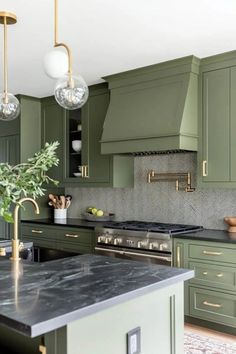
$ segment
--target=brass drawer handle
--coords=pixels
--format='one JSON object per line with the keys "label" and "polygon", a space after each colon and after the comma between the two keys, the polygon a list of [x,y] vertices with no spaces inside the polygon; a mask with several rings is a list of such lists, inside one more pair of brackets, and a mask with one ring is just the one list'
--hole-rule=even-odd
{"label": "brass drawer handle", "polygon": [[65,237],[72,238],[77,238],[80,236],[76,234],[65,234]]}
{"label": "brass drawer handle", "polygon": [[0,256],[6,256],[6,249],[4,248],[0,248]]}
{"label": "brass drawer handle", "polygon": [[202,273],[204,274],[202,275],[208,275],[208,272],[206,271]]}
{"label": "brass drawer handle", "polygon": [[41,234],[44,232],[41,230],[36,230],[32,229],[31,232],[34,233]]}
{"label": "brass drawer handle", "polygon": [[202,175],[203,177],[207,177],[208,176],[207,167],[207,162],[205,159],[202,163]]}
{"label": "brass drawer handle", "polygon": [[221,308],[222,306],[223,305],[219,304],[210,303],[206,301],[203,302],[204,305],[216,308]]}
{"label": "brass drawer handle", "polygon": [[220,278],[224,276],[224,274],[222,273],[220,273],[216,275],[219,279]]}
{"label": "brass drawer handle", "polygon": [[218,252],[208,251],[204,250],[203,253],[203,254],[208,255],[218,256],[222,255],[222,252]]}

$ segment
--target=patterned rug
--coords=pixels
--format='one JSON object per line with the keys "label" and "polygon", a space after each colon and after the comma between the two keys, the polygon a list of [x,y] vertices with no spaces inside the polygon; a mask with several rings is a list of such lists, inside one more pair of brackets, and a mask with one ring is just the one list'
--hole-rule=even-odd
{"label": "patterned rug", "polygon": [[236,338],[235,340],[235,344],[231,343],[225,343],[222,341],[208,337],[207,337],[190,332],[185,331],[185,335],[184,350],[185,348],[184,354],[236,354]]}

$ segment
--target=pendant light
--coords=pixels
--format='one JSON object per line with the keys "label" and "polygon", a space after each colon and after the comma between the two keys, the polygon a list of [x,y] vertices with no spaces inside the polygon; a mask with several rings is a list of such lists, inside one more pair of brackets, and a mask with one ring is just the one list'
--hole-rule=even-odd
{"label": "pendant light", "polygon": [[14,14],[6,12],[0,12],[0,24],[4,24],[4,61],[3,59],[4,65],[4,89],[3,93],[0,93],[0,120],[5,121],[10,121],[15,119],[19,116],[20,112],[20,104],[17,98],[12,94],[8,92],[8,73],[7,50],[7,26],[10,25],[14,24],[17,22],[17,18]]}
{"label": "pendant light", "polygon": [[[59,51],[53,51],[47,54],[44,60],[44,66],[46,74],[52,78],[58,78],[58,74],[63,74],[56,83],[54,91],[55,98],[59,105],[66,109],[70,110],[74,110],[82,107],[87,101],[89,92],[88,87],[84,80],[81,76],[74,76],[72,72],[72,54],[70,49],[67,44],[58,42],[58,0],[54,0],[54,43],[54,48],[63,47],[66,49],[67,54],[67,58],[65,59],[64,53]],[[67,69],[65,74],[65,65],[67,65]]]}

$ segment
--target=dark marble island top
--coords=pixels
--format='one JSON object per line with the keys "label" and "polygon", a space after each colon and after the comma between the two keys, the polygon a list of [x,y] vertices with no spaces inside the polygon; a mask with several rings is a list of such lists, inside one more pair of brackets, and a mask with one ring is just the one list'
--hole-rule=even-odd
{"label": "dark marble island top", "polygon": [[206,229],[201,231],[183,234],[174,235],[173,237],[176,238],[185,239],[207,241],[217,242],[230,243],[235,243],[236,245],[236,233],[230,233],[225,230]]}
{"label": "dark marble island top", "polygon": [[187,270],[158,265],[149,265],[144,263],[88,254],[44,263],[19,262],[19,272],[15,263],[5,259],[0,259],[0,323],[27,336],[34,337],[64,326],[73,321],[96,312],[158,289],[193,278],[194,274],[193,270]]}

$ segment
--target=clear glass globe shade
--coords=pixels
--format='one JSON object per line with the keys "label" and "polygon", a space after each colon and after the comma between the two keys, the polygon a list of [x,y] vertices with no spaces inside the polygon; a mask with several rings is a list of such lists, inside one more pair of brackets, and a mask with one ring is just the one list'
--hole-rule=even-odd
{"label": "clear glass globe shade", "polygon": [[43,64],[44,70],[47,76],[54,79],[58,79],[63,76],[68,72],[68,55],[64,52],[60,50],[55,48],[55,49],[51,51],[46,54],[43,60]]}
{"label": "clear glass globe shade", "polygon": [[5,93],[1,93],[0,96],[0,120],[3,121],[10,121],[15,119],[19,116],[20,112],[20,104],[18,100],[13,94],[9,93],[7,93],[7,99],[6,101]]}
{"label": "clear glass globe shade", "polygon": [[66,75],[57,81],[54,92],[55,94],[55,98],[59,105],[66,109],[70,110],[74,110],[82,107],[86,102],[88,98],[89,92],[88,87],[84,80],[81,76],[72,76],[70,80],[69,75]]}

